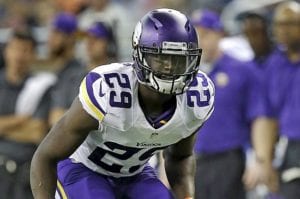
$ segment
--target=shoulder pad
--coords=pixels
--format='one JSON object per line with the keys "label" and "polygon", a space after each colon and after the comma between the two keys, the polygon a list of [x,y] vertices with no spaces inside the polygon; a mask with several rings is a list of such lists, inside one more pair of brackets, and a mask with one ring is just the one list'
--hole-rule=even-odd
{"label": "shoulder pad", "polygon": [[80,86],[79,97],[84,109],[92,116],[96,119],[100,121],[102,121],[106,113],[106,97],[105,93],[108,88],[104,82],[103,79],[102,75],[94,71],[90,71],[83,80]]}

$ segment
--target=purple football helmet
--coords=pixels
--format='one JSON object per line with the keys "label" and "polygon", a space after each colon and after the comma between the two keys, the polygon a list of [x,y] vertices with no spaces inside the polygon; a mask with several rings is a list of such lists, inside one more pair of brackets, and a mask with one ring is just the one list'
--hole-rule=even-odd
{"label": "purple football helmet", "polygon": [[196,31],[186,16],[178,11],[170,9],[157,9],[146,14],[136,25],[132,40],[133,40],[133,58],[135,62],[134,67],[137,76],[140,83],[144,84],[161,93],[170,94],[181,94],[186,91],[189,85],[197,73],[199,66],[202,50],[198,48],[198,41]]}

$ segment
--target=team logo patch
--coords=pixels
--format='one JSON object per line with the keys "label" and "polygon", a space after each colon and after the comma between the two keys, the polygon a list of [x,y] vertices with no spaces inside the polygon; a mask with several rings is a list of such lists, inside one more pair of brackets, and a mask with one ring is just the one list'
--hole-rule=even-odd
{"label": "team logo patch", "polygon": [[222,87],[226,87],[224,86],[228,85],[229,81],[229,77],[226,73],[222,72],[220,72],[216,74],[215,78],[215,82],[216,86]]}

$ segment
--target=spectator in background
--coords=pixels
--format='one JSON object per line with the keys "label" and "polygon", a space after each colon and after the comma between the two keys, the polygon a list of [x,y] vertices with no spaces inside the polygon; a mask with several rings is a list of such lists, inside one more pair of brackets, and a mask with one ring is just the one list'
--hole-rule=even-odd
{"label": "spectator in background", "polygon": [[131,61],[127,58],[131,56],[131,42],[130,44],[132,34],[131,34],[135,24],[135,19],[134,19],[136,12],[131,12],[127,10],[123,7],[116,3],[111,0],[90,0],[89,7],[78,16],[79,22],[79,28],[84,31],[88,29],[93,24],[98,21],[102,21],[106,23],[112,27],[114,34],[115,32],[116,39],[119,49],[120,61]]}
{"label": "spectator in background", "polygon": [[83,65],[75,58],[74,51],[75,46],[76,42],[77,21],[76,17],[70,14],[66,13],[60,13],[55,16],[52,25],[52,29],[49,38],[48,43],[49,55],[50,67],[57,73],[58,80],[51,93],[51,105],[50,116],[49,121],[50,125],[54,124],[65,112],[70,106],[73,100],[77,95],[78,91],[77,87],[78,87],[85,74],[85,70]]}
{"label": "spectator in background", "polygon": [[4,51],[5,67],[0,72],[0,177],[0,199],[28,199],[32,198],[29,182],[29,174],[30,162],[37,145],[44,136],[47,130],[47,119],[49,108],[49,95],[48,90],[55,80],[54,76],[44,74],[34,75],[30,75],[30,66],[35,56],[35,42],[30,32],[25,30],[14,32],[6,45]]}
{"label": "spectator in background", "polygon": [[117,45],[113,31],[110,26],[106,24],[103,22],[96,22],[87,30],[86,47],[87,54],[89,63],[87,64],[88,66],[88,71],[92,70],[95,67],[101,65],[107,65],[105,64],[116,62],[118,59],[118,50]]}
{"label": "spectator in background", "polygon": [[270,22],[265,14],[264,15],[265,11],[261,10],[254,10],[250,11],[246,11],[241,13],[237,16],[237,20],[240,22],[241,32],[245,37],[249,43],[254,53],[254,56],[253,60],[258,69],[265,69],[265,65],[268,57],[270,56],[274,49],[274,44],[270,30]]}
{"label": "spectator in background", "polygon": [[[254,55],[252,62],[256,69],[257,73],[260,77],[261,81],[269,76],[266,72],[268,64],[269,58],[272,57],[273,52],[275,53],[274,45],[271,36],[269,23],[267,19],[262,10],[255,10],[249,11],[244,12],[237,16],[237,20],[239,20],[241,27],[241,31],[249,43],[253,51]],[[258,183],[259,177],[258,178],[259,172],[257,171],[257,167],[256,163],[260,164],[260,163],[256,162],[255,158],[250,161],[251,163],[247,166],[252,167],[246,170],[250,173],[246,173],[244,177],[245,183],[247,188],[252,189]]]}
{"label": "spectator in background", "polygon": [[260,84],[254,70],[253,66],[249,63],[239,61],[226,54],[222,53],[219,48],[219,43],[224,34],[222,23],[218,14],[210,10],[194,11],[199,13],[193,15],[192,21],[197,30],[200,43],[199,44],[203,50],[202,61],[199,69],[205,71],[215,84],[216,92],[216,99],[215,110],[211,117],[203,127],[197,137],[195,148],[197,156],[197,168],[195,182],[196,198],[215,199],[243,199],[246,197],[242,178],[245,167],[245,159],[244,148],[249,142],[251,128],[260,117],[265,114],[263,108],[263,103]]}
{"label": "spectator in background", "polygon": [[253,62],[258,69],[260,69],[264,70],[269,56],[270,56],[274,49],[274,47],[270,32],[269,22],[264,14],[259,12],[260,11],[249,11],[243,13],[238,16],[238,20],[240,20],[241,24],[241,28],[242,32],[248,41],[254,53],[254,57]]}
{"label": "spectator in background", "polygon": [[265,78],[267,91],[268,111],[270,115],[274,119],[272,127],[274,129],[272,134],[257,134],[254,141],[257,157],[263,166],[264,172],[262,175],[264,183],[272,190],[272,182],[277,181],[269,170],[272,166],[274,155],[275,141],[278,134],[280,137],[281,143],[285,143],[285,147],[281,148],[282,158],[282,163],[279,169],[279,174],[280,182],[279,191],[284,199],[294,199],[299,198],[300,192],[300,130],[300,95],[299,91],[300,79],[300,4],[295,1],[288,1],[280,4],[276,7],[273,20],[274,28],[274,35],[277,42],[280,46],[280,51],[271,56],[267,70],[268,77]]}
{"label": "spectator in background", "polygon": [[[240,22],[242,34],[243,34],[249,43],[253,51],[254,55],[252,62],[262,82],[271,75],[267,73],[268,64],[273,54],[278,52],[276,51],[278,50],[275,46],[272,39],[270,29],[271,29],[270,24],[264,10],[255,10],[251,11],[247,11],[240,14],[237,18]],[[271,197],[275,199],[275,195],[274,192],[276,192],[278,188],[277,174],[274,168],[270,165],[264,165],[255,158],[255,154],[253,150],[249,148],[248,152],[249,156],[248,155],[247,168],[243,178],[246,188],[249,190],[248,195],[249,198],[253,198],[255,199],[265,197]],[[275,180],[272,183],[272,187],[269,191],[261,181],[262,171],[262,166],[266,167],[270,176],[271,174]],[[262,125],[270,125],[273,121],[265,118]],[[266,128],[263,133],[266,134],[273,134],[272,129]],[[276,143],[276,137],[271,141]],[[255,138],[255,132],[251,135]]]}

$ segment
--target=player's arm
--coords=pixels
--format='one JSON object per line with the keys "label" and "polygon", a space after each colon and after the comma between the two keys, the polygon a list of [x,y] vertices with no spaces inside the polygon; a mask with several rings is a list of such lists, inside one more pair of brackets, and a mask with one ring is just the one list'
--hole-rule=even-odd
{"label": "player's arm", "polygon": [[194,134],[169,147],[164,151],[165,165],[167,177],[171,187],[177,199],[193,198],[194,194],[194,177],[195,173],[196,165],[195,157],[193,151],[194,141],[195,143],[196,132]]}
{"label": "player's arm", "polygon": [[70,109],[66,113],[52,128],[48,134],[39,146],[33,157],[30,176],[31,180],[31,187],[33,192],[34,198],[43,199],[53,199],[55,194],[56,185],[57,173],[56,169],[58,161],[66,158],[73,153],[76,149],[84,140],[88,134],[90,130],[98,128],[98,122],[89,115],[83,109],[81,104],[78,98],[76,98],[73,103]]}

